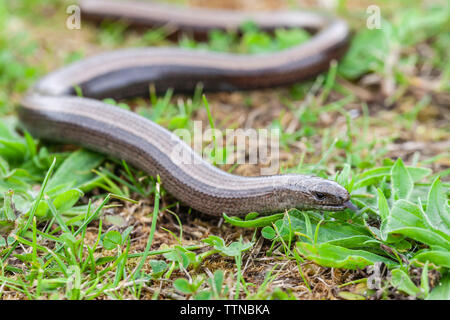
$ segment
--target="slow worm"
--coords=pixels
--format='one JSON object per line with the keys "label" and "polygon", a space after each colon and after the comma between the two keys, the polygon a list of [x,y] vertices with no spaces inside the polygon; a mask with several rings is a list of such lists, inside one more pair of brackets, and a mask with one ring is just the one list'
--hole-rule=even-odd
{"label": "slow worm", "polygon": [[[243,21],[251,20],[267,31],[277,28],[301,27],[314,32],[314,36],[305,43],[280,52],[252,55],[196,51],[177,48],[132,48],[103,53],[66,66],[49,74],[41,79],[32,87],[23,100],[19,109],[20,120],[28,131],[36,137],[62,142],[74,143],[125,160],[153,176],[160,175],[164,188],[183,203],[204,213],[218,216],[222,214],[241,216],[253,211],[261,213],[281,212],[290,208],[338,211],[346,208],[355,209],[345,188],[332,181],[313,176],[294,174],[252,177],[244,177],[225,172],[205,161],[186,144],[168,130],[132,112],[103,103],[97,100],[108,97],[118,99],[148,94],[148,83],[153,83],[159,93],[171,88],[178,92],[192,92],[199,81],[206,91],[223,91],[256,89],[286,85],[311,77],[328,69],[330,60],[340,58],[348,45],[349,31],[347,24],[339,19],[314,13],[291,11],[261,12],[236,12],[206,9],[181,9],[157,3],[102,0],[81,0],[82,18],[121,18],[133,25],[149,26],[170,25],[194,34],[201,34],[213,29],[236,30]],[[190,163],[179,161],[171,155],[174,148],[193,159]],[[82,88],[83,97],[76,97],[74,86]]]}

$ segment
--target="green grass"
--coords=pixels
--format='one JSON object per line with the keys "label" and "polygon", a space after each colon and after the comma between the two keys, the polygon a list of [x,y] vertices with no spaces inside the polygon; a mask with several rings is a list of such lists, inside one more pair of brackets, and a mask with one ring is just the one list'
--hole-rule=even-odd
{"label": "green grass", "polygon": [[[192,128],[192,120],[203,115],[211,127],[239,127],[238,120],[221,114],[217,105],[237,103],[245,116],[269,100],[270,106],[279,105],[278,112],[265,122],[256,122],[257,126],[281,129],[280,146],[291,158],[283,162],[281,171],[312,174],[332,179],[346,187],[360,211],[327,212],[291,210],[263,217],[251,212],[244,220],[224,215],[224,224],[216,228],[217,221],[192,213],[164,192],[158,177],[150,177],[120,161],[82,149],[74,150],[36,140],[18,127],[15,108],[27,88],[51,68],[85,57],[88,42],[83,39],[75,49],[62,49],[63,53],[55,55],[56,42],[46,51],[41,50],[42,40],[32,27],[14,28],[15,24],[35,21],[36,28],[52,34],[52,27],[65,18],[63,1],[0,4],[0,28],[10,31],[0,33],[0,203],[0,298],[17,296],[23,299],[124,299],[132,297],[139,299],[298,299],[298,292],[275,285],[279,279],[302,286],[302,297],[323,298],[328,296],[318,290],[317,277],[311,274],[311,262],[326,270],[364,270],[357,278],[321,279],[337,290],[337,297],[344,299],[398,298],[449,299],[450,273],[450,216],[448,206],[448,150],[443,149],[430,155],[401,153],[395,149],[405,140],[433,142],[448,140],[448,131],[440,125],[442,118],[432,110],[439,110],[439,97],[448,95],[450,38],[442,31],[449,27],[448,7],[418,4],[403,8],[380,1],[384,17],[382,30],[364,29],[363,13],[341,5],[339,9],[356,29],[349,52],[339,64],[333,64],[327,73],[288,88],[259,93],[240,93],[237,102],[208,94],[204,96],[200,85],[192,97],[175,96],[171,90],[159,98],[150,85],[148,100],[139,98],[128,101],[104,100],[114,106],[130,109],[172,130]],[[253,53],[281,50],[307,40],[308,36],[303,30],[278,30],[272,35],[261,32],[250,22],[243,25],[243,36],[214,30],[204,44],[183,36],[177,45],[166,39],[171,30],[157,29],[139,34],[122,24],[108,22],[97,28],[86,23],[83,30],[103,51],[125,46],[176,45],[193,49]],[[389,270],[389,276],[381,276],[379,290],[370,287],[371,267],[381,261]],[[364,100],[355,88],[375,93],[375,98]],[[416,88],[418,80],[433,82],[433,89]],[[385,95],[382,89],[385,81],[392,83],[394,90]],[[389,65],[385,58],[395,51],[397,62]],[[379,81],[365,86],[368,75]],[[39,12],[57,12],[44,19]],[[261,273],[261,265],[266,272],[263,278],[252,276]]]}

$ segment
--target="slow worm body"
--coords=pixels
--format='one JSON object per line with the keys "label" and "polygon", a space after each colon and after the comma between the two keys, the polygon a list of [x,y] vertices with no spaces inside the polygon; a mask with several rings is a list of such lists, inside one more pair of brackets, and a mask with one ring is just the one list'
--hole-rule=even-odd
{"label": "slow worm body", "polygon": [[[159,93],[171,88],[178,92],[192,92],[198,82],[202,82],[205,91],[256,89],[290,84],[315,75],[327,69],[330,61],[339,58],[345,50],[348,40],[348,27],[343,21],[317,14],[300,12],[242,13],[201,9],[180,9],[153,3],[90,0],[81,2],[82,16],[94,18],[124,18],[131,24],[149,26],[168,24],[196,34],[204,33],[211,29],[235,29],[245,20],[252,20],[262,28],[269,31],[281,27],[300,27],[315,31],[315,35],[308,42],[283,51],[269,54],[249,55],[192,51],[178,48],[142,48],[126,49],[109,52],[80,61],[49,74],[35,84],[22,102],[19,112],[20,121],[34,136],[57,141],[73,143],[123,159],[154,176],[159,174],[166,190],[184,203],[197,210],[212,215],[226,214],[241,216],[253,211],[264,213],[278,212],[294,207],[302,209],[316,209],[336,211],[354,207],[345,188],[332,181],[312,176],[293,174],[253,177],[244,177],[226,173],[205,161],[175,135],[158,125],[129,111],[113,107],[97,100],[108,97],[124,98],[148,94],[148,83],[153,83]],[[193,161],[178,161],[173,156],[174,147]],[[84,98],[74,96],[74,86],[80,86]]]}

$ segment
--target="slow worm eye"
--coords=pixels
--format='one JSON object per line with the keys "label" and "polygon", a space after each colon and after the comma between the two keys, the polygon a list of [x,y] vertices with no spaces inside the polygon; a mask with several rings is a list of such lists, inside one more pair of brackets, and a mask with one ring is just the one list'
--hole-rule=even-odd
{"label": "slow worm eye", "polygon": [[315,196],[318,200],[322,200],[327,196],[323,193],[319,192],[315,192]]}

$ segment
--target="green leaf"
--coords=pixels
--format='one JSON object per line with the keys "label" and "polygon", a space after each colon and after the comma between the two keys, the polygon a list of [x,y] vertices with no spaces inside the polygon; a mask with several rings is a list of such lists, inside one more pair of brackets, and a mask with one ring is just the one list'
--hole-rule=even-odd
{"label": "green leaf", "polygon": [[429,300],[450,300],[450,274],[445,275],[440,281],[439,285],[434,288],[431,292],[426,299]]}
{"label": "green leaf", "polygon": [[392,178],[392,183],[394,199],[396,200],[400,199],[404,199],[408,200],[414,187],[413,181],[401,158],[398,158],[392,168],[391,174]]}
{"label": "green leaf", "polygon": [[0,156],[8,161],[21,161],[25,158],[28,148],[25,139],[17,135],[13,128],[13,125],[7,124],[2,120],[0,120]]}
{"label": "green leaf", "polygon": [[[353,187],[353,191],[367,186],[372,185],[383,178],[391,176],[391,172],[392,168],[391,166],[383,166],[385,167],[380,167],[368,170],[357,176],[355,180],[356,182]],[[414,182],[418,182],[433,172],[430,169],[426,168],[410,167],[406,167],[411,178]]]}
{"label": "green leaf", "polygon": [[396,269],[391,271],[391,279],[390,281],[392,285],[393,286],[399,290],[411,296],[418,296],[421,294],[421,290],[415,285],[409,277],[409,275],[404,271],[400,269]]}
{"label": "green leaf", "polygon": [[49,210],[49,206],[48,204],[45,200],[41,200],[39,203],[35,213],[35,216],[39,218],[46,218]]}
{"label": "green leaf", "polygon": [[391,39],[388,32],[383,29],[370,30],[366,29],[359,30],[352,39],[350,47],[339,66],[339,72],[344,78],[351,79],[355,79],[371,71],[377,71],[382,70],[384,64],[382,58],[387,56]]}
{"label": "green leaf", "polygon": [[103,257],[97,258],[95,261],[95,263],[98,267],[98,265],[102,265],[116,260],[118,258],[115,256],[105,256],[107,257]]}
{"label": "green leaf", "polygon": [[219,269],[214,272],[213,278],[214,290],[217,294],[218,297],[221,293],[223,284],[224,277],[224,273],[223,271]]}
{"label": "green leaf", "polygon": [[193,293],[192,287],[188,280],[183,278],[179,278],[175,280],[173,284],[174,288],[178,291],[185,294],[189,294]]}
{"label": "green leaf", "polygon": [[275,231],[272,227],[268,226],[265,226],[261,231],[261,235],[265,238],[269,240],[271,240],[275,238],[276,237],[276,233]]}
{"label": "green leaf", "polygon": [[253,246],[253,243],[252,242],[246,243],[245,244],[241,242],[234,242],[232,243],[226,247],[222,247],[220,251],[224,254],[228,256],[234,256],[232,257],[238,256],[242,253],[241,252],[245,251],[249,249]]}
{"label": "green leaf", "polygon": [[353,191],[349,187],[350,174],[351,170],[350,165],[346,163],[343,168],[341,172],[339,174],[336,179],[336,182],[345,188],[350,192]]}
{"label": "green leaf", "polygon": [[108,250],[112,250],[121,245],[122,243],[122,237],[120,233],[118,231],[112,230],[103,235],[101,239],[103,247]]}
{"label": "green leaf", "polygon": [[0,209],[0,220],[12,221],[16,221],[16,216],[13,209],[13,200],[12,200],[14,192],[13,190],[8,190],[8,191],[4,193],[4,199],[3,208]]}
{"label": "green leaf", "polygon": [[150,260],[150,263],[149,261],[152,271],[152,276],[155,278],[160,278],[162,274],[166,271],[168,266],[166,262],[162,260]]}
{"label": "green leaf", "polygon": [[[391,235],[400,234],[415,240],[426,244],[433,248],[441,250],[445,248],[450,251],[450,236],[440,231],[431,229],[422,213],[421,207],[405,200],[400,200],[395,202],[394,207],[391,209],[390,214],[385,224],[382,225],[383,229],[382,232]],[[387,241],[390,242],[389,238]]]}
{"label": "green leaf", "polygon": [[364,296],[350,292],[346,291],[342,291],[337,294],[342,298],[346,300],[366,300],[366,298]]}
{"label": "green leaf", "polygon": [[7,161],[1,157],[0,158],[0,178],[4,178],[9,172],[10,170],[9,165]]}
{"label": "green leaf", "polygon": [[221,247],[225,246],[225,243],[223,239],[217,236],[210,235],[208,238],[202,240],[203,242],[208,244],[211,246],[217,247]]}
{"label": "green leaf", "polygon": [[107,224],[111,224],[115,226],[120,227],[122,228],[127,226],[128,223],[127,222],[125,218],[119,215],[115,214],[109,214],[111,215],[106,215],[104,216],[104,220]]}
{"label": "green leaf", "polygon": [[308,32],[303,29],[295,28],[291,29],[275,29],[275,35],[277,43],[277,50],[282,50],[294,46],[298,45],[307,41],[311,36]]}
{"label": "green leaf", "polygon": [[240,256],[241,252],[245,251],[252,247],[253,246],[253,242],[245,243],[242,242],[241,238],[239,242],[234,242],[232,243],[228,246],[226,246],[224,241],[223,239],[216,236],[210,236],[206,239],[203,239],[203,243],[204,242],[212,246],[221,253],[228,256]]}
{"label": "green leaf", "polygon": [[163,255],[167,260],[172,261],[178,263],[184,267],[186,269],[189,265],[191,260],[190,260],[188,255],[189,251],[184,248],[180,246],[176,246],[173,250],[167,253],[163,254]]}
{"label": "green leaf", "polygon": [[421,279],[421,283],[420,288],[423,293],[423,296],[426,297],[429,295],[429,290],[430,290],[429,286],[428,269],[428,261],[427,261],[424,266],[422,270]]}
{"label": "green leaf", "polygon": [[[372,242],[374,238],[365,227],[352,224],[337,219],[335,220],[325,220],[321,222],[318,234],[317,235],[317,243],[327,243],[345,246],[350,248],[365,247],[378,247],[379,245]],[[278,234],[285,240],[287,240],[296,234],[302,241],[311,242],[314,237],[314,232],[317,228],[318,220],[317,218],[313,219],[316,221],[311,221],[307,215],[296,210],[292,210],[292,213],[284,216],[283,219],[275,222],[278,232],[277,237],[275,239],[279,241]]]}
{"label": "green leaf", "polygon": [[419,264],[424,264],[427,262],[433,263],[434,265],[443,267],[448,268],[450,269],[450,252],[448,251],[426,250],[424,250],[414,256],[414,260],[416,260],[416,262],[422,262]]}
{"label": "green leaf", "polygon": [[256,219],[259,215],[259,213],[257,212],[251,212],[246,215],[244,220],[247,221]]}
{"label": "green leaf", "polygon": [[65,245],[66,246],[72,249],[73,253],[74,252],[76,251],[74,249],[77,242],[77,240],[73,234],[68,232],[64,232],[66,233],[61,234],[59,238],[59,239],[63,241]]}
{"label": "green leaf", "polygon": [[133,229],[134,227],[132,226],[130,226],[126,228],[122,233],[122,244],[126,242],[128,238],[128,237]]}
{"label": "green leaf", "polygon": [[439,177],[434,180],[434,181],[430,189],[428,196],[426,215],[427,220],[432,227],[443,232],[450,235],[450,214],[448,208],[447,199]]}
{"label": "green leaf", "polygon": [[271,225],[274,221],[278,220],[283,217],[283,213],[267,216],[262,217],[251,220],[242,220],[236,217],[230,217],[223,213],[224,220],[232,225],[240,227],[252,228],[257,227],[263,227],[269,225]]}
{"label": "green leaf", "polygon": [[7,243],[5,239],[1,236],[0,237],[0,247],[3,247],[7,245]]}
{"label": "green leaf", "polygon": [[202,291],[196,294],[194,298],[196,300],[210,300],[212,295],[213,294],[209,291],[205,290],[203,291]]}
{"label": "green leaf", "polygon": [[83,192],[81,190],[77,189],[70,189],[58,195],[53,201],[53,203],[55,207],[60,213],[64,213],[70,209],[77,203],[81,196],[83,196]]}
{"label": "green leaf", "polygon": [[390,213],[388,204],[384,194],[379,188],[377,188],[378,200],[378,211],[382,221],[384,221],[389,217]]}
{"label": "green leaf", "polygon": [[300,254],[309,260],[313,261],[321,266],[337,268],[356,269],[361,269],[367,266],[372,265],[376,262],[383,262],[390,267],[396,264],[393,261],[375,254],[362,250],[354,250],[326,243],[314,245],[303,242],[297,242],[296,248]]}
{"label": "green leaf", "polygon": [[72,153],[60,166],[50,180],[48,186],[49,189],[53,189],[59,185],[67,185],[69,188],[78,187],[91,179],[96,175],[91,171],[100,165],[104,158],[104,156],[98,154],[84,149],[80,149]]}

